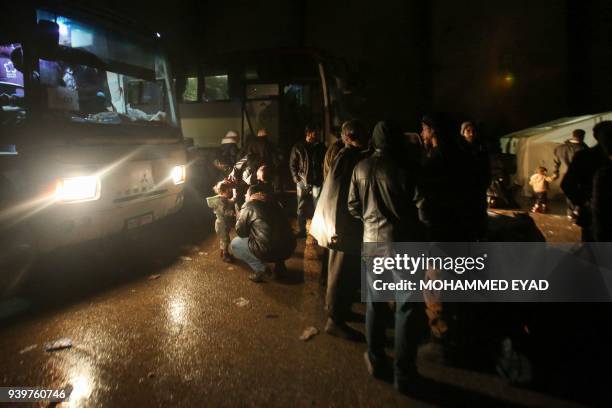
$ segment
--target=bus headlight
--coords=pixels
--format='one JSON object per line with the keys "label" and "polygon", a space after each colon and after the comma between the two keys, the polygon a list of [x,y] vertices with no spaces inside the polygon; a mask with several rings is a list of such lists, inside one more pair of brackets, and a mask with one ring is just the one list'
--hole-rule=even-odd
{"label": "bus headlight", "polygon": [[185,166],[183,165],[177,165],[172,168],[171,173],[171,177],[175,185],[181,184],[185,182],[186,176]]}
{"label": "bus headlight", "polygon": [[93,201],[99,199],[100,193],[100,180],[98,176],[85,176],[81,177],[64,178],[57,182],[55,196],[56,200],[64,203],[73,202]]}

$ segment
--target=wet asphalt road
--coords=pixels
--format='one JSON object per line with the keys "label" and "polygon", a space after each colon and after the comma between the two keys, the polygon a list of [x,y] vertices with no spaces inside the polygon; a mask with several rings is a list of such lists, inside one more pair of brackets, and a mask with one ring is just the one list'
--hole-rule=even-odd
{"label": "wet asphalt road", "polygon": [[[293,258],[288,262],[289,276],[282,282],[250,283],[244,264],[229,265],[220,262],[217,243],[208,218],[180,215],[144,229],[135,235],[91,243],[47,256],[35,267],[26,283],[9,306],[22,311],[0,321],[0,386],[40,386],[58,388],[70,384],[74,389],[69,406],[369,406],[418,406],[422,405],[477,406],[529,405],[534,406],[571,406],[568,402],[531,391],[511,387],[492,374],[474,372],[443,366],[427,358],[426,350],[421,350],[420,367],[423,374],[444,384],[427,402],[414,400],[398,395],[389,384],[370,379],[363,363],[364,344],[350,343],[321,333],[306,343],[298,339],[304,329],[312,325],[322,331],[325,321],[324,292],[317,283],[320,269],[318,248],[301,241]],[[66,337],[73,341],[72,348],[51,352],[44,351],[44,343]],[[241,297],[249,302],[243,306],[236,305]]]}

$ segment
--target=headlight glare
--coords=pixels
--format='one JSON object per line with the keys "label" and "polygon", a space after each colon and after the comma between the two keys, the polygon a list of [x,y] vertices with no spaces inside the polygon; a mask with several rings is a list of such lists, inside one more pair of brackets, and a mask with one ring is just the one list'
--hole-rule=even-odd
{"label": "headlight glare", "polygon": [[73,202],[93,201],[99,199],[100,187],[100,179],[96,176],[85,176],[79,177],[64,178],[58,181],[56,188],[55,196],[56,200],[64,203]]}
{"label": "headlight glare", "polygon": [[177,165],[172,168],[171,173],[171,177],[175,185],[181,184],[185,182],[186,176],[185,166],[183,165]]}

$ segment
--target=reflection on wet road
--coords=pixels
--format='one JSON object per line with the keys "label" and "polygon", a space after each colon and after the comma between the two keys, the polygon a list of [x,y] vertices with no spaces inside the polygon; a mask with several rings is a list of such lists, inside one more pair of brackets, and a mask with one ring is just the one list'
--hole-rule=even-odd
{"label": "reflection on wet road", "polygon": [[[269,282],[257,285],[247,280],[247,268],[240,264],[229,265],[221,262],[215,237],[209,233],[211,223],[181,219],[144,229],[139,235],[84,245],[75,250],[45,257],[18,296],[30,309],[0,323],[0,386],[38,386],[58,388],[69,385],[74,389],[68,406],[233,406],[237,405],[290,406],[403,406],[409,401],[398,395],[390,385],[370,379],[363,364],[364,345],[347,342],[321,334],[306,343],[298,339],[304,329],[312,325],[322,330],[324,325],[323,292],[317,283],[320,267],[318,248],[301,242],[294,257],[287,263],[291,277],[283,282]],[[459,386],[468,392],[472,401],[494,401],[496,405],[526,401],[533,405],[562,405],[566,403],[536,393],[511,387],[492,375],[472,373],[424,362],[421,367],[425,374]],[[45,343],[62,338],[72,339],[72,347],[57,351],[45,352]]]}

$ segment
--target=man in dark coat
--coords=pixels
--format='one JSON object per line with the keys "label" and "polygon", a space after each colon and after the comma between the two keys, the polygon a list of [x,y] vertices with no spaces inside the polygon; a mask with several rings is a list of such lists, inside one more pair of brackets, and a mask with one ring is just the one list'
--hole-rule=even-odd
{"label": "man in dark coat", "polygon": [[[577,152],[589,148],[584,142],[585,132],[583,129],[575,129],[572,133],[572,137],[554,149],[553,168],[553,176],[555,179],[560,177],[560,172],[562,167],[566,172],[574,157]],[[568,217],[575,219],[578,214],[574,212],[574,208],[570,200],[566,198],[567,204],[567,213]]]}
{"label": "man in dark coat", "polygon": [[488,151],[480,136],[476,131],[475,125],[470,121],[462,123],[460,131],[462,137],[459,145],[466,157],[464,170],[467,174],[464,180],[465,186],[464,204],[466,211],[464,215],[467,224],[473,225],[475,230],[473,238],[480,241],[486,239],[487,231],[487,190],[491,182],[491,169]]}
{"label": "man in dark coat", "polygon": [[472,201],[469,177],[474,175],[470,172],[471,164],[471,158],[467,151],[460,147],[461,142],[445,116],[440,114],[432,114],[422,118],[422,129],[421,136],[423,143],[423,149],[421,153],[421,168],[417,188],[419,216],[427,229],[427,241],[446,242],[470,242],[478,239],[479,227],[468,217],[472,210],[470,205]]}
{"label": "man in dark coat", "polygon": [[280,206],[274,199],[264,192],[264,187],[255,184],[248,189],[245,203],[242,208],[236,224],[236,230],[237,236],[231,241],[231,248],[235,257],[242,260],[248,264],[254,272],[248,277],[254,282],[262,282],[266,269],[265,262],[275,262],[275,275],[281,274],[284,269],[284,261],[290,257],[297,245],[289,223]]}
{"label": "man in dark coat", "polygon": [[346,135],[348,145],[340,151],[337,158],[324,182],[322,192],[312,221],[310,233],[318,242],[322,246],[329,248],[328,275],[328,282],[326,300],[326,306],[329,316],[325,329],[328,334],[356,341],[363,340],[363,335],[345,323],[351,314],[352,298],[360,284],[360,257],[363,228],[362,223],[349,214],[347,203],[352,173],[355,166],[361,159],[367,156],[367,135],[362,125],[356,121],[352,121],[353,133]]}
{"label": "man in dark coat", "polygon": [[323,163],[325,152],[325,145],[319,140],[319,129],[310,125],[305,128],[305,140],[295,144],[291,152],[289,165],[293,180],[296,184],[297,196],[297,212],[298,230],[296,234],[297,238],[302,238],[306,237],[306,226],[307,220],[306,209],[307,199],[312,198],[313,208],[315,208],[321,191],[321,187],[323,183]]}
{"label": "man in dark coat", "polygon": [[[349,212],[363,222],[364,230],[363,243],[390,243],[422,240],[422,229],[418,216],[415,200],[417,157],[410,157],[402,145],[402,134],[398,126],[391,122],[386,121],[378,123],[374,129],[372,139],[373,155],[358,163],[353,172],[348,204]],[[421,302],[401,298],[397,299],[395,334],[395,370],[393,370],[385,352],[387,317],[389,313],[387,302],[378,302],[369,291],[366,315],[366,335],[368,350],[365,355],[366,364],[371,375],[377,378],[389,377],[395,372],[396,387],[402,389],[417,376],[416,362],[417,346],[426,332],[426,323]],[[392,248],[380,248],[385,252]],[[409,296],[421,295],[416,293]]]}
{"label": "man in dark coat", "polygon": [[599,142],[603,148],[608,157],[608,163],[596,172],[593,182],[592,205],[594,240],[600,242],[612,242],[612,135],[608,133],[605,137],[600,137]]}
{"label": "man in dark coat", "polygon": [[[582,150],[576,153],[561,183],[561,187],[566,196],[576,208],[578,212],[578,216],[576,222],[582,229],[582,242],[593,242],[592,222],[591,203],[594,177],[598,170],[605,166],[609,163],[608,157],[602,145],[599,143],[591,148]],[[593,135],[597,141],[603,138],[609,138],[612,133],[612,121],[604,121],[595,125],[593,129]]]}

